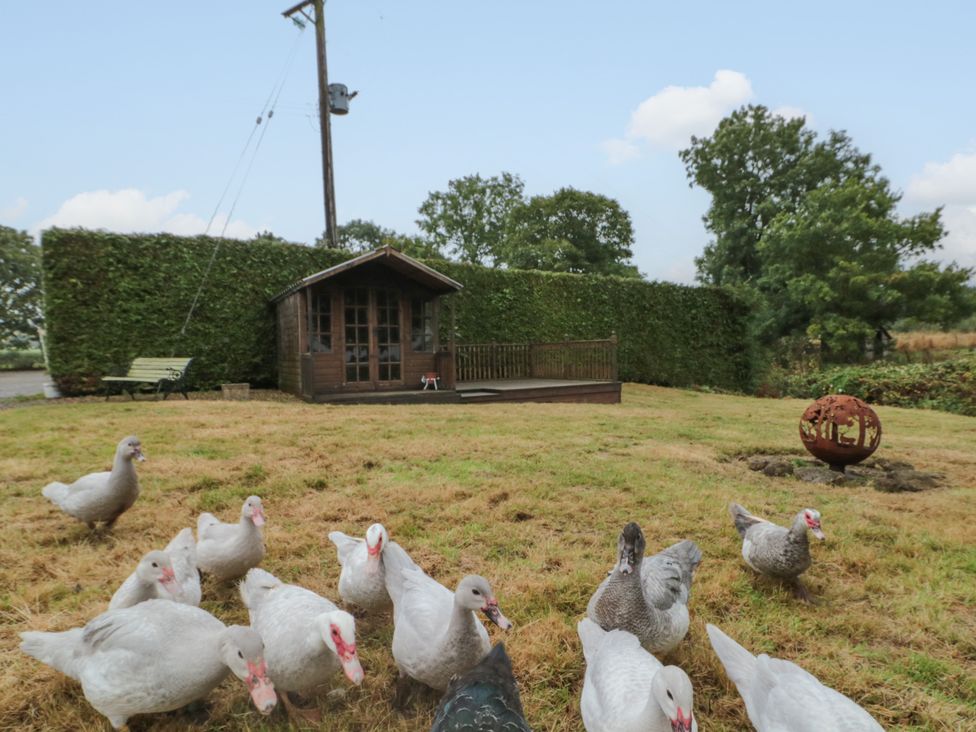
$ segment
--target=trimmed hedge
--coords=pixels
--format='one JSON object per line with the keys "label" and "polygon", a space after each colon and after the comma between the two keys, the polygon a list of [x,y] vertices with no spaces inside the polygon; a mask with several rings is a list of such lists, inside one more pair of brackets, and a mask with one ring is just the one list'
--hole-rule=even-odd
{"label": "trimmed hedge", "polygon": [[[297,279],[350,258],[347,252],[268,241],[223,240],[185,337],[178,335],[218,239],[202,237],[189,238],[166,235],[123,235],[77,229],[50,229],[41,238],[50,370],[62,393],[73,394],[96,391],[101,375],[124,372],[135,356],[195,355],[189,376],[194,387],[207,388],[230,382],[249,382],[257,387],[276,384],[274,312],[268,300]],[[465,285],[464,291],[452,297],[459,343],[512,342],[605,338],[615,331],[620,338],[619,367],[621,380],[682,386],[705,385],[733,389],[747,389],[752,375],[745,307],[725,291],[622,278],[489,269],[460,263],[430,262],[435,268]]]}
{"label": "trimmed hedge", "polygon": [[881,362],[868,365],[835,367],[807,374],[787,377],[784,387],[785,395],[803,398],[817,398],[832,393],[850,394],[875,405],[928,408],[972,416],[976,416],[976,354],[968,354],[954,359],[930,364],[892,364]]}

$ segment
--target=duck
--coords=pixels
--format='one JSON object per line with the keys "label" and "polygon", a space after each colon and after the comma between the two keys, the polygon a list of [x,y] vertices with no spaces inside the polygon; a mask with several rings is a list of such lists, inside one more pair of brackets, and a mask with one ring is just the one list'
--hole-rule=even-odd
{"label": "duck", "polygon": [[337,549],[338,560],[342,568],[340,573],[338,589],[340,596],[345,603],[357,606],[367,611],[381,611],[389,608],[392,602],[386,589],[383,555],[384,548],[390,543],[388,532],[382,524],[374,523],[368,528],[364,539],[349,536],[339,531],[331,531],[328,536]]}
{"label": "duck", "polygon": [[341,668],[351,682],[358,685],[363,681],[364,673],[357,654],[354,617],[326,598],[301,586],[284,583],[272,574],[260,568],[251,568],[239,586],[240,596],[248,610],[251,627],[262,637],[270,677],[290,713],[312,721],[319,721],[316,712],[299,709],[300,701],[289,699],[289,693],[304,695],[315,691],[324,684]]}
{"label": "duck", "polygon": [[820,512],[811,508],[806,508],[797,513],[789,530],[750,513],[738,503],[730,503],[729,510],[736,529],[743,540],[742,555],[747,565],[758,573],[792,583],[795,596],[804,602],[813,602],[813,598],[798,578],[811,566],[812,562],[807,534],[808,530],[819,540],[823,541],[825,536],[822,530]]}
{"label": "duck", "polygon": [[205,573],[213,575],[217,582],[242,577],[249,569],[258,565],[263,558],[265,552],[261,530],[266,520],[261,499],[253,494],[244,501],[239,522],[235,524],[223,523],[210,513],[201,513],[197,523],[197,560],[199,569]]}
{"label": "duck", "polygon": [[392,600],[394,625],[392,653],[399,672],[397,699],[401,703],[409,678],[436,690],[444,692],[453,676],[464,674],[484,658],[491,649],[488,633],[474,613],[481,611],[502,630],[509,630],[513,625],[502,613],[488,580],[478,575],[468,575],[461,579],[454,593],[424,572],[398,544],[390,543],[385,550],[386,571],[385,576],[387,590]]}
{"label": "duck", "polygon": [[188,527],[182,529],[169,543],[164,550],[171,560],[179,590],[179,601],[188,604],[199,606],[202,598],[200,576],[197,565],[196,545],[192,529]]}
{"label": "duck", "polygon": [[120,516],[134,504],[139,494],[139,483],[133,460],[141,462],[146,459],[140,440],[134,435],[123,438],[117,445],[112,470],[87,474],[70,484],[54,481],[42,488],[42,495],[67,514],[85,523],[89,529],[95,529],[97,522],[103,522],[106,528],[111,529]]}
{"label": "duck", "polygon": [[693,687],[687,674],[678,666],[665,665],[643,648],[638,638],[628,631],[618,629],[607,631],[588,618],[583,618],[576,627],[582,644],[586,665],[580,707],[585,729],[589,732],[697,732],[698,726],[693,709]]}
{"label": "duck", "polygon": [[497,643],[489,653],[475,666],[464,674],[452,680],[438,706],[430,732],[532,732],[525,718],[511,662],[503,643]]}
{"label": "duck", "polygon": [[821,732],[826,729],[847,732],[883,732],[883,728],[870,714],[848,697],[823,684],[815,677],[794,663],[787,660],[772,658],[765,654],[755,656],[714,625],[706,624],[706,630],[713,648],[728,675],[738,690],[745,704],[748,717],[758,732]]}
{"label": "duck", "polygon": [[632,521],[625,526],[618,539],[618,563],[595,591],[588,604],[586,615],[604,630],[623,629],[635,635],[645,649],[652,653],[668,653],[678,645],[687,633],[689,625],[688,602],[694,572],[701,560],[701,552],[692,540],[681,541],[650,557],[644,558],[646,542],[641,528]]}
{"label": "duck", "polygon": [[114,593],[109,604],[109,610],[129,607],[150,599],[162,599],[181,600],[181,592],[169,554],[156,550],[148,553],[142,557],[135,570]]}
{"label": "duck", "polygon": [[86,700],[117,729],[122,729],[132,715],[159,713],[177,709],[204,697],[231,673],[247,685],[253,702],[260,713],[269,714],[278,702],[273,684],[268,677],[261,638],[254,630],[241,626],[227,626],[208,612],[197,607],[165,600],[151,599],[131,607],[107,610],[82,627],[60,632],[21,632],[21,651],[54,668],[80,683]]}

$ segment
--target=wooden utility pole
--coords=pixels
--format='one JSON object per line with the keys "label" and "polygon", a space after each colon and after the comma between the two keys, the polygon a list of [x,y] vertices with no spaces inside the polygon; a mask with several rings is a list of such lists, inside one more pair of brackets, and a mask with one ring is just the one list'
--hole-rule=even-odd
{"label": "wooden utility pole", "polygon": [[[324,237],[326,246],[338,248],[336,225],[335,196],[333,172],[330,115],[331,111],[328,84],[324,11],[324,0],[305,0],[281,13],[286,17],[299,13],[315,26],[319,93],[319,106],[322,160],[325,225]],[[313,6],[314,18],[310,17],[306,11],[309,6]]]}

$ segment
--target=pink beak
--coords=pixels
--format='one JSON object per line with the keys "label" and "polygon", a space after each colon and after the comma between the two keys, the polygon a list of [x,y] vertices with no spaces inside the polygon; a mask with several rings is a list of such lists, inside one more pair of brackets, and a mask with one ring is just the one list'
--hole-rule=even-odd
{"label": "pink beak", "polygon": [[358,685],[364,680],[364,671],[354,649],[350,654],[341,656],[340,660],[345,674],[352,683]]}
{"label": "pink beak", "polygon": [[252,514],[252,520],[255,526],[259,527],[265,524],[265,517],[262,509],[258,508]]}
{"label": "pink beak", "polygon": [[168,568],[164,567],[162,570],[162,575],[160,582],[172,595],[179,595],[179,588],[176,582],[176,578],[174,569],[170,567]]}
{"label": "pink beak", "polygon": [[260,713],[264,715],[270,714],[278,702],[273,684],[267,676],[266,665],[263,661],[257,665],[247,662],[248,676],[246,681],[253,703]]}
{"label": "pink beak", "polygon": [[673,732],[692,732],[693,728],[693,714],[689,714],[686,718],[680,706],[677,710],[677,719],[671,722]]}
{"label": "pink beak", "polygon": [[133,452],[133,456],[137,461],[141,462],[147,459],[145,455],[140,447],[136,447]]}
{"label": "pink beak", "polygon": [[485,615],[502,630],[507,631],[511,629],[514,625],[501,613],[495,598],[489,598],[485,605],[481,608]]}
{"label": "pink beak", "polygon": [[368,555],[372,557],[378,557],[382,549],[382,536],[380,538],[375,546],[367,546]]}

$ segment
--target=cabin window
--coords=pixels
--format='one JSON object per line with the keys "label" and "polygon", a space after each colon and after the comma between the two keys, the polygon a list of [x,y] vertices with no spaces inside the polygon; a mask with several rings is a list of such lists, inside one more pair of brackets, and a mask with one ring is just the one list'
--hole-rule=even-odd
{"label": "cabin window", "polygon": [[309,306],[309,353],[330,353],[332,349],[331,293],[327,291],[322,292],[310,291]]}
{"label": "cabin window", "polygon": [[412,350],[416,352],[432,352],[434,347],[433,334],[433,302],[414,298],[411,309],[411,338]]}

